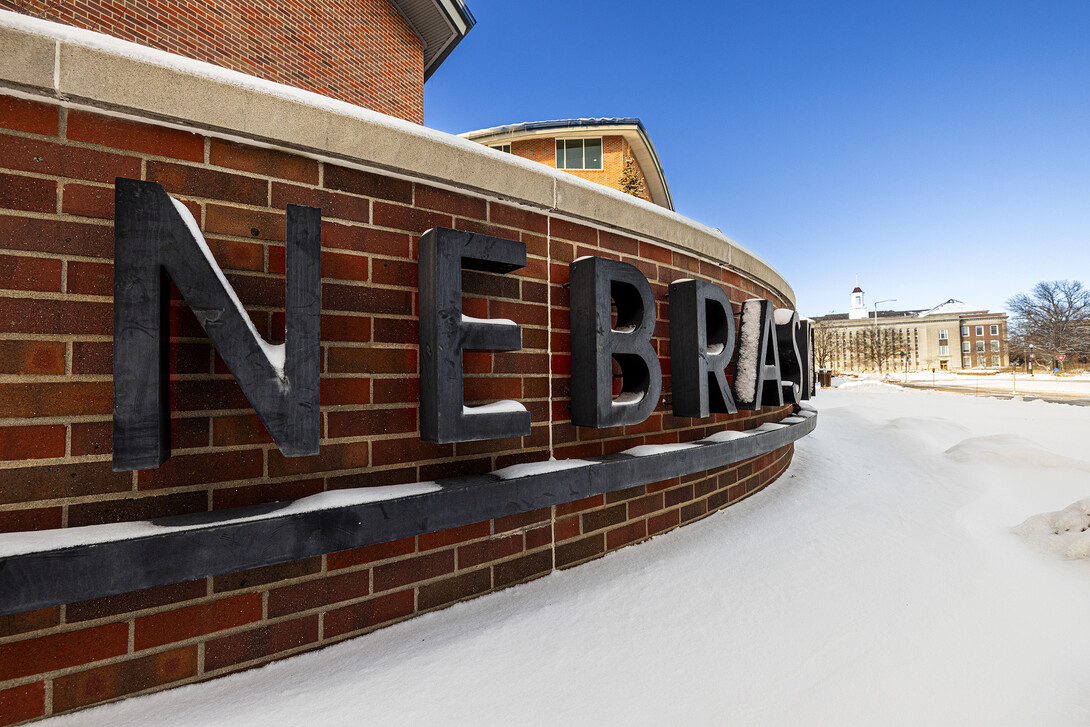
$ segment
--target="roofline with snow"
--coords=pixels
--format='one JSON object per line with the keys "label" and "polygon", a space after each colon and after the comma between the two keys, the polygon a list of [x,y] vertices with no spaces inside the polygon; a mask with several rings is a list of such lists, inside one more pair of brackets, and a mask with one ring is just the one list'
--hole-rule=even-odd
{"label": "roofline with snow", "polygon": [[588,118],[553,120],[517,123],[462,133],[460,137],[486,145],[501,141],[540,136],[569,136],[589,132],[614,131],[626,138],[647,180],[652,201],[670,210],[674,209],[672,198],[660,159],[641,120],[635,117],[619,118]]}

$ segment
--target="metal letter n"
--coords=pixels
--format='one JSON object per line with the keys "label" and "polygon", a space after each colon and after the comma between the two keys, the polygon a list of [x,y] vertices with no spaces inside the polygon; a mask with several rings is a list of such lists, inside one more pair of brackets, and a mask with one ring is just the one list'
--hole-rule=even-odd
{"label": "metal letter n", "polygon": [[157,469],[170,455],[169,366],[169,277],[176,285],[284,456],[295,457],[317,454],[319,446],[320,310],[320,209],[288,205],[286,235],[286,343],[272,346],[259,334],[215,260],[190,211],[156,183],[118,178],[115,185],[113,470]]}

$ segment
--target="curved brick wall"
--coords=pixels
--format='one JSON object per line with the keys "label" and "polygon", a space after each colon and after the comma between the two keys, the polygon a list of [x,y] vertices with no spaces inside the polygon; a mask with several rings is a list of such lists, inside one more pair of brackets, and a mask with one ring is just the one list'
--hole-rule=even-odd
{"label": "curved brick wall", "polygon": [[[200,128],[174,128],[130,112],[123,118],[84,104],[61,103],[47,90],[0,98],[0,531],[38,530],[123,521],[290,499],[332,489],[397,484],[490,470],[517,463],[612,453],[641,444],[691,441],[724,429],[747,429],[785,417],[790,406],[698,420],[674,418],[663,403],[640,425],[602,430],[573,427],[569,421],[570,355],[567,283],[568,263],[582,254],[627,260],[644,272],[654,288],[659,323],[653,340],[663,363],[665,401],[670,397],[666,284],[686,276],[720,283],[736,306],[751,296],[793,306],[782,285],[762,282],[743,268],[760,269],[761,263],[713,237],[694,239],[688,251],[648,232],[655,225],[689,239],[681,219],[608,193],[577,186],[566,192],[562,173],[523,168],[473,144],[448,143],[468,178],[479,160],[551,182],[555,200],[573,194],[571,209],[599,205],[605,218],[618,203],[648,225],[627,229],[576,219],[576,212],[515,200],[501,179],[491,192],[452,175],[443,186],[419,172],[363,170],[330,153],[261,147]],[[736,465],[444,531],[249,571],[0,617],[0,725],[67,711],[108,700],[216,676],[360,634],[419,613],[578,564],[703,517],[768,485],[789,466],[793,449],[789,446]],[[173,457],[158,471],[111,472],[112,228],[114,176],[157,181],[190,207],[259,330],[276,341],[283,328],[284,204],[297,203],[322,207],[322,454],[297,460],[281,457],[189,310],[176,296],[171,315]],[[511,274],[464,273],[465,312],[476,317],[511,317],[523,326],[523,351],[466,354],[467,400],[513,398],[524,402],[534,418],[529,437],[435,446],[418,438],[416,243],[421,232],[435,225],[482,232],[526,243],[529,264]],[[739,261],[728,267],[701,253],[700,248],[717,245]]]}
{"label": "curved brick wall", "polygon": [[122,3],[57,2],[53,0],[0,0],[0,8],[97,32],[328,96],[417,123],[423,123],[423,51],[421,40],[394,6],[385,0],[355,0],[349,3],[300,3],[281,0],[218,0],[214,3],[188,3],[175,0],[128,0]]}

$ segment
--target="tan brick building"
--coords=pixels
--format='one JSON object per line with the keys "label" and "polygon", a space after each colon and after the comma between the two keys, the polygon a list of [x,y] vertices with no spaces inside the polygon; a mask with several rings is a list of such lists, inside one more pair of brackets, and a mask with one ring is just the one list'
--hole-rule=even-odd
{"label": "tan brick building", "polygon": [[929,310],[876,311],[868,315],[863,300],[863,291],[857,287],[852,294],[852,309],[847,313],[815,317],[815,353],[818,367],[841,371],[936,371],[1000,368],[1009,366],[1007,315],[973,307],[953,298]]}
{"label": "tan brick building", "polygon": [[502,126],[464,133],[462,137],[504,152],[543,163],[596,183],[620,190],[626,161],[631,160],[631,170],[639,181],[641,198],[672,210],[674,206],[659,158],[639,118],[598,118],[543,121]]}

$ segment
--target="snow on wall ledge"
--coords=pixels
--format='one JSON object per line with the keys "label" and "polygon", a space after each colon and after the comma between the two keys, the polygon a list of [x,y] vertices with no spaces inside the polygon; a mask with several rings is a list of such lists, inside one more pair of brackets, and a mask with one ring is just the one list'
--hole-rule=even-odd
{"label": "snow on wall ledge", "polygon": [[[769,486],[790,465],[794,441],[817,421],[780,406],[692,420],[674,416],[664,401],[640,424],[603,429],[572,426],[568,264],[581,255],[610,256],[638,267],[654,291],[656,325],[651,343],[661,362],[669,361],[667,286],[689,277],[719,284],[736,308],[754,296],[793,308],[790,287],[760,259],[698,223],[533,163],[343,104],[77,31],[0,12],[0,265],[9,272],[0,294],[0,533],[10,533],[1,595],[15,612],[0,618],[0,724],[13,723],[237,671],[374,630],[391,623],[585,562],[689,523]],[[261,337],[274,345],[283,340],[285,205],[322,207],[321,428],[319,456],[283,458],[185,303],[174,294],[169,318],[172,456],[160,469],[117,473],[111,470],[114,178],[156,181],[188,209]],[[525,244],[527,265],[507,274],[464,272],[463,311],[470,318],[511,320],[522,328],[521,350],[464,354],[465,404],[515,400],[531,414],[531,434],[505,439],[432,445],[419,437],[417,240],[434,226],[485,233]],[[422,506],[431,498],[444,504],[438,516]],[[671,385],[668,365],[663,367],[665,402]]]}

